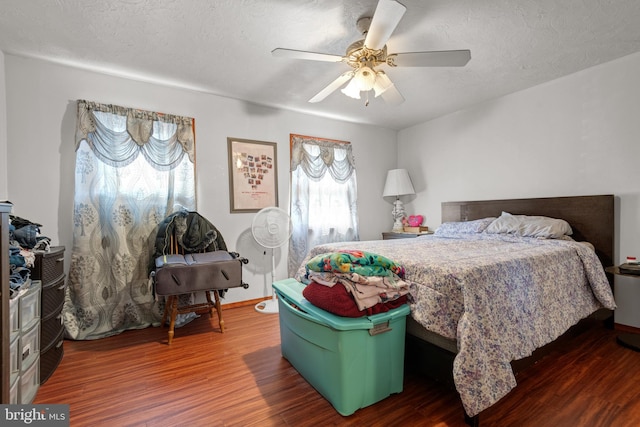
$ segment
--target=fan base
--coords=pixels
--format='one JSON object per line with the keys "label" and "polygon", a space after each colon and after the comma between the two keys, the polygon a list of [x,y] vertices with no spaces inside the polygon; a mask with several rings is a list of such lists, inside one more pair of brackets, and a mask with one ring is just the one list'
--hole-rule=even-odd
{"label": "fan base", "polygon": [[271,300],[266,300],[259,303],[255,305],[255,310],[260,313],[270,314],[274,314],[279,312],[278,305],[278,301],[275,299],[269,299]]}

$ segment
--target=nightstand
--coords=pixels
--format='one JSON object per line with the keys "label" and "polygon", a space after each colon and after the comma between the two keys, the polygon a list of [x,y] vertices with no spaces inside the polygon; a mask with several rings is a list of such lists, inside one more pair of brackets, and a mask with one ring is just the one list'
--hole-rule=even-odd
{"label": "nightstand", "polygon": [[434,233],[431,231],[428,231],[419,233],[401,232],[383,232],[382,235],[383,240],[400,239],[415,238],[419,236],[428,235]]}
{"label": "nightstand", "polygon": [[[632,349],[636,351],[640,351],[640,334],[634,333],[622,333],[617,336],[617,342],[621,345],[628,348]],[[606,272],[611,274],[635,278],[640,280],[640,275],[630,274],[625,273],[621,272],[618,266],[612,266],[604,268]]]}

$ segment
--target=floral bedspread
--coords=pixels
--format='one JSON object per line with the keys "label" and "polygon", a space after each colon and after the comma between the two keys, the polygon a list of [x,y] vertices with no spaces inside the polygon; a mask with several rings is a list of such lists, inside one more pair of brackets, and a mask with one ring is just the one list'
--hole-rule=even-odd
{"label": "floral bedspread", "polygon": [[314,248],[299,268],[296,278],[304,283],[305,263],[316,255],[343,249],[362,250],[382,255],[402,265],[405,270],[404,280],[415,284],[411,314],[414,319],[428,330],[457,341],[458,351],[454,361],[454,381],[467,414],[473,416],[492,405],[517,385],[510,362],[531,355],[535,349],[554,340],[579,321],[603,306],[614,310],[615,302],[603,268],[594,251],[587,245],[573,241],[530,238],[503,235],[476,233],[454,237],[426,236],[410,239],[352,242],[322,245]]}

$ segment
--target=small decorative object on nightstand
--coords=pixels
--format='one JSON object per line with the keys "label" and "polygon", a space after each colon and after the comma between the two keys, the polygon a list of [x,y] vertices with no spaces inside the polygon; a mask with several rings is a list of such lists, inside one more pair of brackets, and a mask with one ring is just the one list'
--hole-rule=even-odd
{"label": "small decorative object on nightstand", "polygon": [[[629,262],[616,266],[612,266],[605,268],[606,273],[640,279],[640,265],[636,262]],[[636,351],[640,351],[640,334],[634,333],[622,333],[617,336],[617,342],[623,346],[632,349]]]}
{"label": "small decorative object on nightstand", "polygon": [[406,233],[429,234],[428,231],[429,233],[428,227],[424,226],[404,226],[402,231]]}
{"label": "small decorative object on nightstand", "polygon": [[422,225],[424,218],[422,215],[412,215],[407,218],[407,220],[408,226],[413,227],[419,227]]}

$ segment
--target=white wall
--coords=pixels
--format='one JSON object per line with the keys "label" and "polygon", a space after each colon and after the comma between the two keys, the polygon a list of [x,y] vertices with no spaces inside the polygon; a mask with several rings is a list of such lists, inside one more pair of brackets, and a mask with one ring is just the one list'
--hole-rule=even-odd
{"label": "white wall", "polygon": [[[640,52],[524,91],[513,94],[398,132],[398,166],[408,168],[416,187],[417,197],[406,209],[411,213],[424,213],[430,226],[437,226],[440,222],[440,203],[444,201],[602,194],[616,194],[617,225],[615,262],[624,261],[627,255],[640,255]],[[616,277],[616,323],[640,327],[640,282],[630,278]]]}
{"label": "white wall", "polygon": [[[280,206],[287,209],[289,188],[289,134],[293,133],[348,141],[352,141],[360,186],[358,202],[361,239],[374,239],[391,226],[391,205],[381,198],[386,171],[396,166],[396,131],[349,123],[253,105],[244,102],[207,94],[114,77],[6,54],[5,59],[7,117],[8,121],[8,197],[14,204],[14,214],[43,224],[42,233],[51,238],[53,243],[67,246],[67,260],[72,247],[74,164],[75,100],[80,99],[194,117],[196,121],[196,139],[198,211],[220,229],[230,250],[236,250],[251,259],[245,270],[245,279],[250,285],[249,290],[233,289],[226,295],[225,303],[256,298],[269,295],[266,284],[270,277],[271,265],[268,251],[266,257],[250,236],[250,226],[254,214],[229,214],[227,137],[276,142],[278,146],[278,186]],[[277,252],[277,279],[286,278],[286,248]],[[380,211],[389,211],[388,217],[379,215]],[[0,136],[0,151],[4,147]]]}

